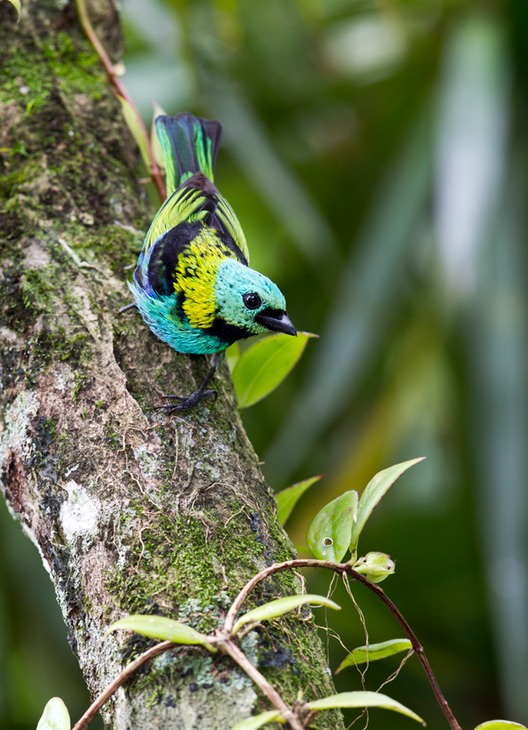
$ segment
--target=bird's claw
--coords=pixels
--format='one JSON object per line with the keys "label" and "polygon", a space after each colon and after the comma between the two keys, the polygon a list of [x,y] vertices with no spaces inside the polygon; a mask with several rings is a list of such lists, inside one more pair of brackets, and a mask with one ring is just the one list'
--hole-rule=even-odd
{"label": "bird's claw", "polygon": [[174,394],[164,394],[164,398],[180,401],[177,403],[168,403],[155,406],[156,409],[161,410],[166,410],[170,413],[180,411],[190,410],[207,398],[213,397],[217,397],[217,391],[212,389],[207,389],[203,390],[198,390],[187,396],[182,396]]}

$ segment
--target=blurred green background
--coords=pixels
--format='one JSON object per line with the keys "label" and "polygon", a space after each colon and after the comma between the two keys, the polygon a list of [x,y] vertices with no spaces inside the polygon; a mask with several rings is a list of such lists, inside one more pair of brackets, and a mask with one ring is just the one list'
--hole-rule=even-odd
{"label": "blurred green background", "polygon": [[[320,506],[347,489],[361,489],[378,469],[422,454],[428,459],[405,475],[372,518],[359,548],[388,551],[397,562],[397,574],[383,585],[417,631],[459,722],[467,728],[497,716],[528,723],[528,447],[527,269],[528,119],[527,115],[528,5],[525,0],[264,0],[122,0],[122,12],[127,46],[125,83],[149,123],[154,99],[169,113],[186,109],[223,122],[225,130],[215,179],[241,219],[250,246],[253,266],[275,279],[287,296],[290,316],[299,329],[318,333],[294,372],[274,395],[242,414],[270,484],[278,489],[319,472],[327,476],[305,496],[288,528],[301,550],[307,525]],[[0,658],[0,728],[32,729],[48,697],[59,693],[78,717],[87,700],[64,638],[65,630],[38,555],[2,507],[0,537]],[[446,727],[415,657],[385,691],[426,718],[429,728]],[[354,590],[372,642],[402,635],[386,610],[357,586]],[[349,648],[365,642],[364,628],[340,589],[336,600],[349,607],[331,621]],[[397,659],[370,668],[364,681],[373,690],[399,665]],[[370,728],[412,727],[411,721],[373,710]],[[361,688],[361,676],[350,668],[337,678],[340,690]],[[330,639],[331,665],[336,668],[345,650]],[[310,589],[325,593],[327,576],[314,578]]]}

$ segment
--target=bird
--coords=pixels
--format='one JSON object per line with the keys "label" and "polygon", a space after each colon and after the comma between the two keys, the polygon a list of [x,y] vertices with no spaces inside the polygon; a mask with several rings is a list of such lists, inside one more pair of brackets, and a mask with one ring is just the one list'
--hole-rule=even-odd
{"label": "bird", "polygon": [[183,112],[174,116],[160,115],[155,119],[156,131],[161,146],[166,178],[167,196],[150,225],[129,286],[136,306],[146,324],[157,337],[179,353],[212,356],[208,372],[197,390],[188,395],[164,394],[170,402],[159,406],[172,412],[188,410],[217,393],[208,386],[226,348],[237,341],[255,335],[278,332],[294,336],[298,333],[287,314],[285,297],[277,285],[267,277],[249,266],[249,251],[243,230],[232,208],[214,184],[214,167],[222,130],[222,123]]}

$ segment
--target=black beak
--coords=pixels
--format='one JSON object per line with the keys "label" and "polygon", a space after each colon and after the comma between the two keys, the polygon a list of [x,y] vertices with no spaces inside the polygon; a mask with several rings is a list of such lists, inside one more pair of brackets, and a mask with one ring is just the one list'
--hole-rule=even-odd
{"label": "black beak", "polygon": [[285,312],[281,310],[274,310],[270,308],[264,310],[255,316],[255,321],[264,326],[270,330],[280,332],[294,336],[297,336],[297,331]]}

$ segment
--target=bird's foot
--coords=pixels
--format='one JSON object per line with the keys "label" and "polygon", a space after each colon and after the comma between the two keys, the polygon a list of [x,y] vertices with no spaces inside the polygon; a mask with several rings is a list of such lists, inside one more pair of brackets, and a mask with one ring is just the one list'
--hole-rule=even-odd
{"label": "bird's foot", "polygon": [[217,390],[209,389],[207,387],[214,374],[222,353],[215,353],[212,358],[208,372],[197,390],[187,396],[183,396],[172,394],[167,394],[163,397],[179,402],[173,403],[161,404],[155,408],[166,410],[170,413],[189,410],[193,408],[204,400],[208,398],[217,396]]}
{"label": "bird's foot", "polygon": [[161,410],[166,410],[170,413],[189,410],[208,398],[217,396],[217,391],[212,389],[199,389],[187,396],[183,396],[172,394],[164,394],[164,398],[174,400],[179,402],[162,404],[154,407],[157,409]]}
{"label": "bird's foot", "polygon": [[127,311],[133,308],[137,307],[136,302],[132,302],[132,303],[126,305],[122,307],[118,310],[118,314],[122,314]]}

